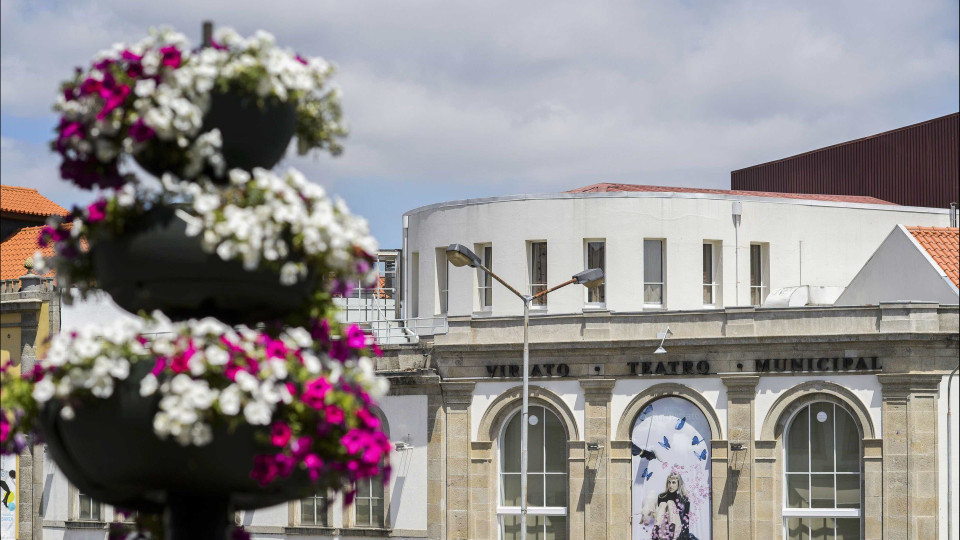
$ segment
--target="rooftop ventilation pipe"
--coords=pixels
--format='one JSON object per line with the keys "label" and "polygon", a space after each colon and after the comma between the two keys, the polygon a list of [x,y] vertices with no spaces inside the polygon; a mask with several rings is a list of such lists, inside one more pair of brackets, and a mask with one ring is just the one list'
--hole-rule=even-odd
{"label": "rooftop ventilation pipe", "polygon": [[950,204],[950,227],[957,228],[958,224],[957,203],[952,201]]}

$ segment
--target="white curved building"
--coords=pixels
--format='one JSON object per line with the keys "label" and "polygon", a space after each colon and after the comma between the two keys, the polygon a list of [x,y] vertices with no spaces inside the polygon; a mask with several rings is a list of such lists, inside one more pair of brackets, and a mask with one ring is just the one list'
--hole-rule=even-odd
{"label": "white curved building", "polygon": [[697,310],[761,304],[772,290],[803,285],[832,288],[834,300],[896,225],[948,226],[950,210],[899,206],[868,197],[794,194],[599,184],[568,192],[542,195],[523,195],[453,201],[421,207],[404,214],[404,318],[411,319],[448,316],[519,315],[523,306],[505,287],[491,286],[480,271],[451,270],[443,253],[449,244],[460,243],[491,262],[493,271],[526,295],[540,286],[559,284],[587,267],[602,265],[606,275],[603,289],[586,292],[578,286],[552,292],[546,305],[533,306],[552,315],[588,311],[635,312],[657,310]]}

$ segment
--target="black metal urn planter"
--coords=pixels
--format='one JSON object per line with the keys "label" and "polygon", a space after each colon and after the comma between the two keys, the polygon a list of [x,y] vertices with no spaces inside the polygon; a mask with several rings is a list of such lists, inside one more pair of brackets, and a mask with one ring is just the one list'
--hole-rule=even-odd
{"label": "black metal urn planter", "polygon": [[[63,85],[55,110],[62,114],[52,146],[62,157],[61,176],[83,188],[102,188],[104,195],[85,208],[76,208],[60,223],[43,227],[38,242],[55,250],[49,262],[61,287],[77,289],[81,298],[97,288],[106,291],[124,310],[145,315],[55,335],[33,371],[22,376],[0,371],[0,451],[20,452],[34,435],[42,437],[63,474],[84,493],[120,508],[164,515],[165,539],[226,538],[233,510],[271,506],[321,490],[352,490],[358,481],[386,474],[391,445],[371,409],[387,385],[373,370],[370,357],[380,350],[358,326],[345,327],[332,318],[333,297],[356,283],[372,283],[376,246],[365,223],[297,171],[272,172],[295,136],[299,153],[322,148],[336,155],[345,130],[340,122],[339,94],[327,88],[331,65],[278,48],[263,31],[245,39],[225,28],[215,37],[205,22],[204,49],[190,50],[184,36],[163,28],[136,44],[104,53]],[[145,182],[126,168],[132,158],[161,181]]]}
{"label": "black metal urn planter", "polygon": [[313,489],[309,477],[301,472],[263,487],[250,477],[250,469],[256,455],[277,451],[260,441],[268,440],[269,429],[242,425],[232,432],[223,426],[215,428],[212,443],[203,447],[183,446],[170,440],[160,440],[151,428],[160,397],[142,398],[133,380],[119,383],[111,398],[89,402],[76,409],[76,416],[68,421],[61,417],[63,403],[55,400],[44,406],[39,417],[40,430],[50,454],[68,479],[81,491],[103,502],[123,509],[154,513],[163,512],[168,535],[172,538],[224,538],[228,527],[227,514],[229,510],[248,510],[270,506],[308,494]]}
{"label": "black metal urn planter", "polygon": [[[221,150],[225,166],[219,174],[209,165],[203,168],[203,172],[213,182],[225,185],[228,181],[224,171],[236,168],[246,170],[257,168],[271,169],[281,160],[296,130],[297,116],[296,107],[291,103],[282,103],[275,99],[262,99],[235,90],[224,92],[213,92],[210,97],[210,107],[204,116],[201,132],[209,132],[215,129],[219,130],[222,142]],[[171,172],[181,177],[185,176],[185,157],[175,141],[144,146],[134,157],[139,165],[156,177],[161,177],[164,173]]]}
{"label": "black metal urn planter", "polygon": [[230,324],[250,324],[281,319],[286,315],[302,308],[316,286],[317,276],[313,274],[292,285],[281,284],[279,272],[266,268],[248,271],[240,260],[224,260],[216,254],[204,251],[199,237],[186,235],[186,224],[171,207],[158,207],[141,216],[131,228],[136,231],[119,238],[102,238],[96,241],[91,251],[94,273],[99,287],[108,292],[117,304],[131,313],[161,311],[174,321],[211,316]]}

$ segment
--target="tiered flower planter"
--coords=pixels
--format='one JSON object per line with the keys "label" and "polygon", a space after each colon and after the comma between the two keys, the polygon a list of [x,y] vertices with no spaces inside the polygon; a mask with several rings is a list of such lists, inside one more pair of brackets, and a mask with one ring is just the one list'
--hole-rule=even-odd
{"label": "tiered flower planter", "polygon": [[[313,148],[339,153],[339,106],[336,94],[322,89],[330,66],[277,49],[269,35],[260,33],[246,40],[227,30],[206,49],[189,52],[181,35],[162,31],[133,46],[100,54],[91,69],[66,84],[56,108],[63,115],[53,147],[63,156],[62,176],[80,186],[113,189],[113,194],[74,211],[66,222],[47,226],[38,241],[57,249],[52,264],[62,285],[78,287],[82,295],[101,288],[123,309],[147,318],[131,327],[127,322],[55,336],[44,359],[20,380],[3,373],[2,451],[18,451],[29,433],[39,433],[65,476],[84,493],[119,508],[164,514],[166,539],[226,538],[232,510],[267,507],[323,490],[349,489],[357,481],[383,472],[390,445],[369,409],[386,384],[375,376],[369,355],[380,351],[358,327],[342,328],[330,318],[333,294],[344,291],[347,283],[369,280],[375,246],[363,222],[294,170],[281,175],[268,171],[282,158],[294,134],[301,153]],[[132,160],[161,181],[158,189],[141,182],[128,166]]]}

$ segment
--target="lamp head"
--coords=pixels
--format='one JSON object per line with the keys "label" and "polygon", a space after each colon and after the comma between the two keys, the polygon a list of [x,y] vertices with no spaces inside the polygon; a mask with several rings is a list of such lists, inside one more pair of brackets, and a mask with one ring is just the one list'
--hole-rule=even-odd
{"label": "lamp head", "polygon": [[448,261],[456,267],[469,266],[475,268],[482,265],[481,261],[478,256],[466,247],[460,244],[450,244],[446,250],[446,254]]}
{"label": "lamp head", "polygon": [[589,288],[597,286],[603,282],[604,276],[603,270],[599,268],[592,268],[580,272],[572,276],[577,284],[581,284]]}
{"label": "lamp head", "polygon": [[667,353],[666,349],[665,349],[661,346],[659,346],[654,352],[654,354],[663,354]]}

